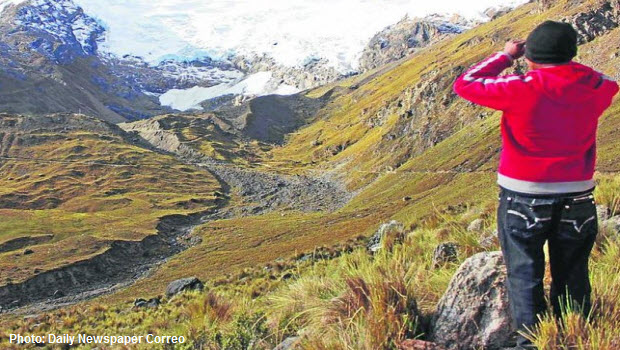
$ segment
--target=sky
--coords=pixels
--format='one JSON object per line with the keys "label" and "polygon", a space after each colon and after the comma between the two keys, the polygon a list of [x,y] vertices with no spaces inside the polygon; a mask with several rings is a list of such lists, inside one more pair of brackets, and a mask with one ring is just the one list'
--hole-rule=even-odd
{"label": "sky", "polygon": [[151,64],[156,64],[165,59],[189,59],[203,57],[221,58],[233,53],[267,53],[280,63],[291,66],[300,65],[310,59],[319,57],[328,59],[331,65],[343,72],[355,69],[362,50],[374,34],[408,14],[412,17],[436,13],[458,13],[470,18],[480,17],[481,12],[492,6],[515,5],[527,2],[527,0],[488,0],[466,1],[444,0],[255,0],[74,0],[88,14],[98,19],[107,29],[105,42],[100,49],[118,55],[128,54],[141,57]]}

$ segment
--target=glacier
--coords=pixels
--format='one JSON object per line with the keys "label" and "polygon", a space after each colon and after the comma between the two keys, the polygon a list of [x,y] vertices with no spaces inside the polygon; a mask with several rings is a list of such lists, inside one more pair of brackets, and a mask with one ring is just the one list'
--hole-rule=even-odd
{"label": "glacier", "polygon": [[219,84],[211,87],[200,87],[198,86],[187,89],[172,89],[159,96],[160,103],[164,106],[168,106],[174,109],[182,111],[195,110],[202,110],[200,103],[206,100],[225,95],[233,95],[256,96],[275,94],[276,95],[290,95],[300,91],[293,86],[282,84],[276,85],[270,84],[272,80],[272,72],[259,72],[250,75],[243,79],[235,82]]}
{"label": "glacier", "polygon": [[[268,56],[274,59],[276,63],[286,67],[300,67],[312,60],[323,60],[343,75],[356,72],[363,49],[374,34],[404,17],[423,17],[438,13],[438,17],[454,14],[479,22],[489,20],[482,12],[491,7],[515,7],[529,0],[481,0],[471,1],[449,0],[317,0],[311,1],[289,0],[10,0],[0,0],[0,13],[8,6],[26,2],[35,7],[23,11],[22,24],[77,41],[85,55],[94,54],[113,62],[115,57],[139,66],[143,64],[160,69],[163,77],[177,79],[185,85],[165,88],[140,85],[141,91],[159,99],[160,105],[183,111],[201,108],[200,103],[205,100],[229,94],[252,96],[271,94],[292,94],[299,91],[296,87],[285,84],[270,72],[259,72],[248,76],[233,67],[229,69],[191,64],[203,60],[212,60],[226,64],[236,57]],[[69,62],[71,58],[62,56],[54,58],[62,62]],[[44,51],[48,47],[41,44],[39,49]]]}
{"label": "glacier", "polygon": [[438,13],[457,13],[467,18],[485,20],[482,11],[490,7],[517,6],[528,0],[484,0],[470,1],[448,0],[386,0],[382,1],[362,0],[209,0],[74,0],[85,12],[101,21],[106,27],[105,40],[100,45],[100,49],[119,56],[129,55],[143,58],[146,62],[155,65],[166,59],[191,60],[206,56],[216,59],[225,59],[232,55],[267,54],[284,66],[300,66],[310,57],[319,57],[327,59],[329,63],[343,73],[355,72],[362,49],[374,34],[399,20],[406,14],[412,17]]}

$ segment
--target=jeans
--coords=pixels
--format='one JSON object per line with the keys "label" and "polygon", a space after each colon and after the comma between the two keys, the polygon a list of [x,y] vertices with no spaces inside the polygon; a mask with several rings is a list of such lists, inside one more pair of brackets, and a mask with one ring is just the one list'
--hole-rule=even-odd
{"label": "jeans", "polygon": [[[546,311],[543,282],[545,269],[544,243],[548,241],[548,246],[552,280],[550,295],[550,300],[555,316],[559,317],[568,300],[586,316],[590,314],[591,304],[590,298],[591,290],[588,268],[588,260],[596,238],[598,227],[596,209],[591,190],[583,193],[548,195],[533,195],[518,193],[500,187],[498,215],[498,234],[508,273],[507,288],[514,325],[520,333],[526,333],[537,325],[539,315]],[[523,348],[534,348],[524,336],[518,335],[517,345]]]}

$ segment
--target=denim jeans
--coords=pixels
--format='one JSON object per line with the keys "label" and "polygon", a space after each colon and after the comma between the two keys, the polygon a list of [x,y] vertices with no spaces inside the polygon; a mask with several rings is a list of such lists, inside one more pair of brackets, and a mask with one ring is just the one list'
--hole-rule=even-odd
{"label": "denim jeans", "polygon": [[[521,332],[527,332],[535,327],[538,322],[538,316],[546,310],[543,281],[545,269],[544,243],[548,242],[548,246],[552,281],[551,285],[550,300],[555,315],[560,316],[562,307],[566,305],[568,300],[587,316],[591,307],[590,295],[591,291],[588,268],[588,260],[596,238],[598,227],[595,203],[591,191],[580,193],[549,195],[537,195],[523,194],[500,188],[498,215],[498,234],[508,273],[508,293],[513,320],[516,328]],[[526,338],[519,334],[516,345],[526,348],[533,348]]]}

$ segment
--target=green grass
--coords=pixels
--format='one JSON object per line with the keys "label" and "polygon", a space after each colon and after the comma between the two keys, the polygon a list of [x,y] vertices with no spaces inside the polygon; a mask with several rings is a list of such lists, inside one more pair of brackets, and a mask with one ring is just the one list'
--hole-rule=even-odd
{"label": "green grass", "polygon": [[[216,206],[214,192],[220,188],[219,183],[208,173],[181,163],[170,156],[165,156],[130,144],[112,129],[99,133],[83,130],[72,130],[65,132],[36,131],[25,134],[16,133],[17,142],[3,155],[19,160],[0,160],[0,244],[21,237],[54,235],[49,242],[31,247],[33,254],[23,255],[21,250],[0,253],[0,268],[3,272],[0,284],[19,282],[41,272],[88,258],[105,250],[113,240],[139,240],[156,233],[155,227],[162,216],[207,210]],[[114,167],[100,164],[124,164],[129,166]]]}
{"label": "green grass", "polygon": [[[90,333],[185,335],[189,342],[183,349],[201,345],[207,349],[244,349],[253,341],[253,349],[270,349],[283,339],[293,334],[302,334],[302,349],[392,349],[405,338],[424,337],[425,326],[457,267],[468,257],[483,250],[498,250],[497,243],[482,249],[479,241],[494,229],[494,206],[481,205],[437,206],[426,218],[415,223],[416,228],[393,232],[383,240],[383,249],[373,256],[366,252],[361,241],[351,240],[349,244],[318,252],[314,255],[329,258],[301,261],[298,255],[265,264],[258,262],[223,279],[208,279],[205,293],[188,293],[164,302],[158,309],[132,309],[130,302],[93,302],[43,314],[27,319],[4,320],[2,332],[41,333]],[[557,324],[549,319],[544,320],[535,340],[544,349],[614,349],[618,340],[618,268],[616,263],[620,249],[617,239],[597,244],[592,260],[592,281],[598,318],[588,325],[569,311],[563,331],[559,332]],[[436,244],[451,240],[459,245],[458,261],[432,268],[432,253]],[[600,181],[596,199],[602,204],[609,205],[600,195],[615,190],[613,181]],[[469,232],[465,228],[476,217],[486,221],[482,232]]]}

